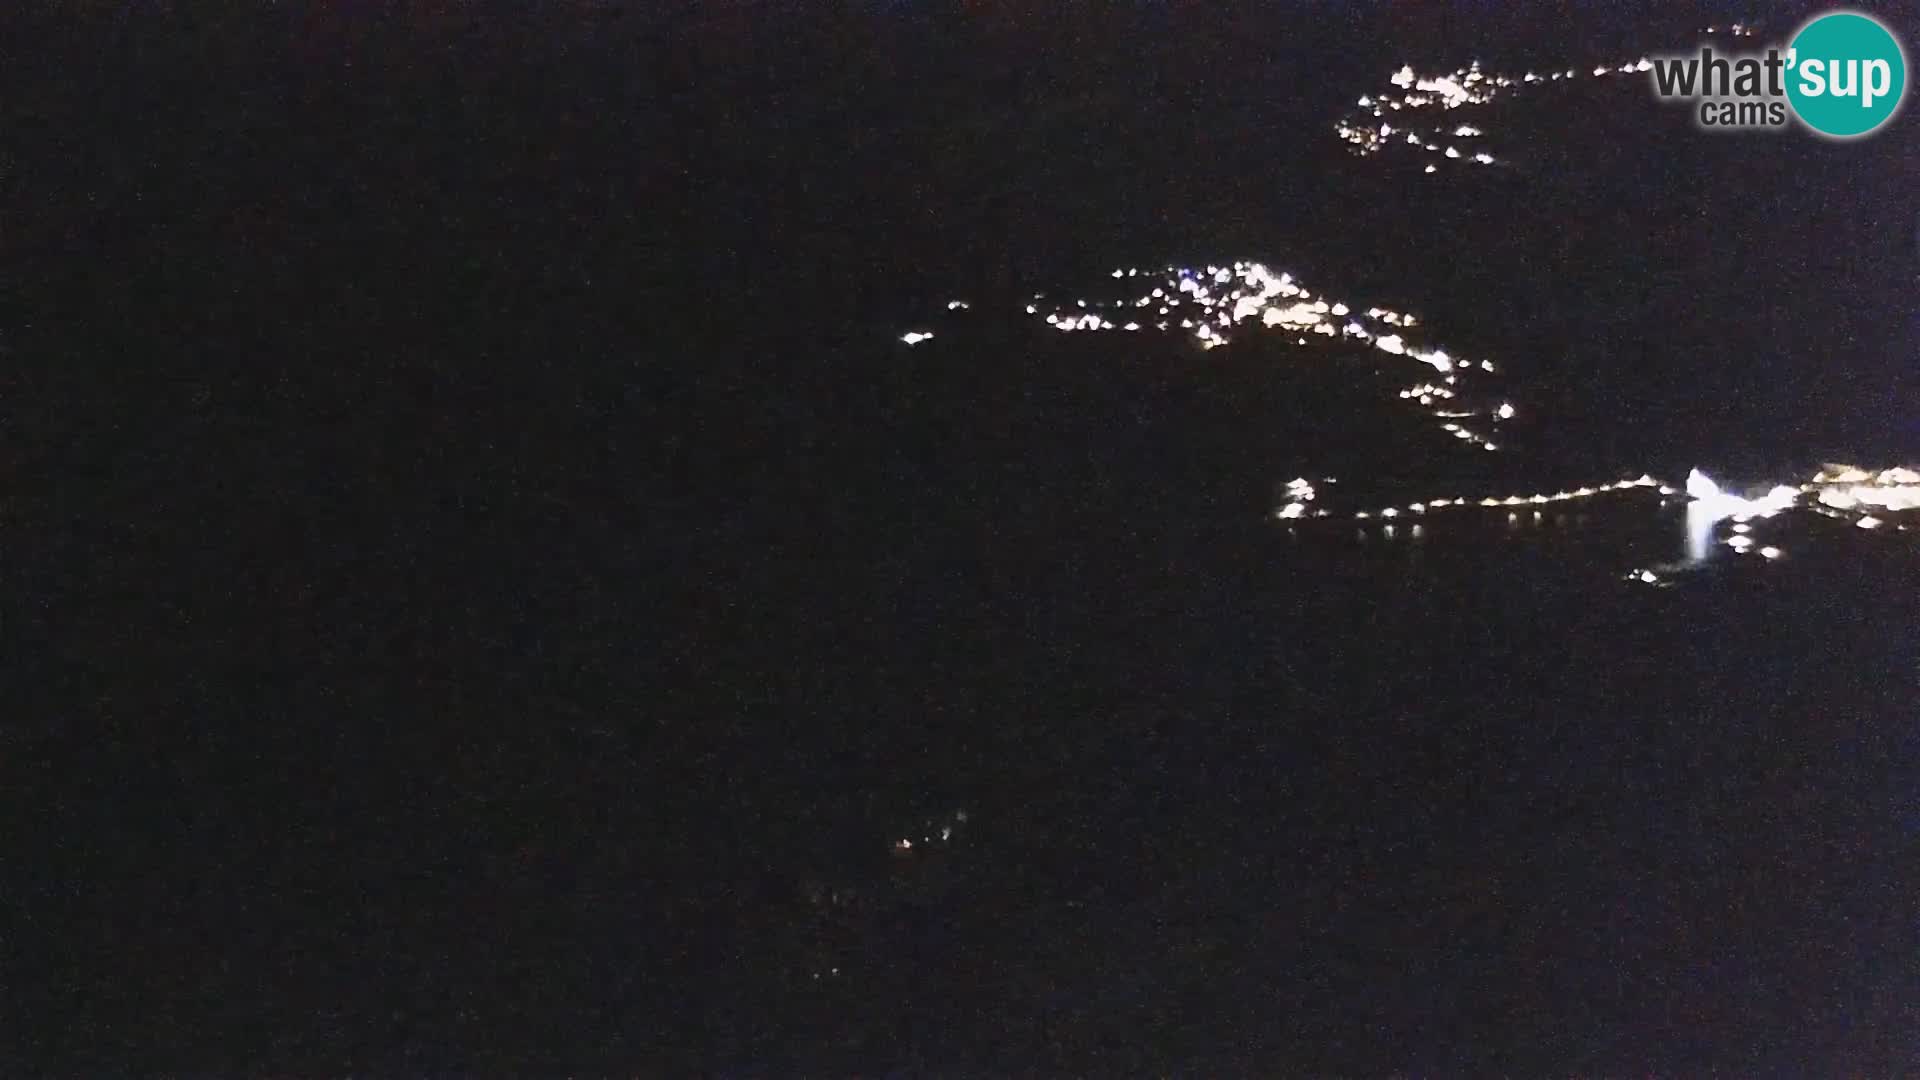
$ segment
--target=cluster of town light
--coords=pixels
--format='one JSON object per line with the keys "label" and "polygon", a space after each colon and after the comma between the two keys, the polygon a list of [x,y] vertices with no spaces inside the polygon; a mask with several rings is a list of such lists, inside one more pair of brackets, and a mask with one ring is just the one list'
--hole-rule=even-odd
{"label": "cluster of town light", "polygon": [[1651,71],[1652,61],[1644,57],[1627,63],[1596,66],[1586,73],[1574,68],[1543,73],[1528,71],[1519,75],[1489,75],[1478,62],[1449,73],[1424,77],[1406,65],[1390,77],[1391,91],[1359,97],[1355,109],[1335,122],[1335,134],[1363,156],[1377,155],[1392,147],[1409,147],[1437,156],[1423,171],[1436,174],[1440,160],[1487,166],[1497,164],[1494,155],[1462,141],[1477,139],[1486,134],[1478,127],[1448,119],[1445,114],[1464,107],[1488,104],[1533,85],[1575,80],[1586,74],[1595,79]]}
{"label": "cluster of town light", "polygon": [[1470,149],[1462,151],[1451,139],[1473,139],[1484,133],[1469,124],[1449,124],[1437,121],[1422,123],[1414,115],[1429,108],[1444,111],[1492,102],[1515,85],[1510,77],[1484,75],[1477,61],[1467,68],[1434,77],[1419,77],[1409,65],[1391,76],[1392,93],[1358,98],[1357,108],[1366,114],[1352,113],[1335,123],[1335,132],[1363,155],[1377,154],[1390,145],[1406,144],[1452,160],[1465,160],[1488,166],[1496,161],[1491,154]]}
{"label": "cluster of town light", "polygon": [[1859,522],[1872,520],[1861,508],[1871,508],[1890,513],[1920,510],[1920,473],[1910,468],[1898,467],[1873,472],[1851,465],[1829,465],[1816,474],[1808,486],[1820,508],[1843,515],[1862,510]]}
{"label": "cluster of town light", "polygon": [[1451,356],[1445,350],[1420,348],[1404,335],[1419,322],[1414,316],[1375,306],[1364,308],[1313,294],[1288,273],[1276,274],[1260,263],[1243,261],[1201,269],[1170,266],[1156,269],[1126,268],[1112,270],[1112,279],[1136,283],[1129,297],[1116,300],[1078,299],[1069,304],[1050,304],[1044,294],[1036,294],[1025,309],[1059,332],[1175,330],[1190,334],[1203,350],[1227,344],[1240,327],[1251,324],[1292,337],[1298,347],[1314,342],[1368,346],[1389,355],[1405,357],[1430,369],[1432,377],[1401,390],[1398,396],[1447,421],[1442,428],[1459,441],[1490,452],[1499,446],[1485,432],[1455,422],[1477,416],[1491,424],[1514,417],[1514,406],[1503,401],[1478,408],[1460,406],[1467,377],[1496,370],[1489,360],[1476,364]]}
{"label": "cluster of town light", "polygon": [[[1463,68],[1437,75],[1420,75],[1408,64],[1389,77],[1390,91],[1359,97],[1354,109],[1335,123],[1335,133],[1363,156],[1377,155],[1392,147],[1408,147],[1439,156],[1422,171],[1436,174],[1440,160],[1488,166],[1496,163],[1495,155],[1458,140],[1477,139],[1486,133],[1472,125],[1448,120],[1445,115],[1461,108],[1488,104],[1529,87],[1589,77],[1597,79],[1652,71],[1652,60],[1642,57],[1628,62],[1542,72],[1530,70],[1518,75],[1486,73],[1477,60]],[[1728,27],[1708,26],[1701,31],[1707,35],[1727,34],[1735,38],[1755,36],[1757,29],[1737,22]]]}

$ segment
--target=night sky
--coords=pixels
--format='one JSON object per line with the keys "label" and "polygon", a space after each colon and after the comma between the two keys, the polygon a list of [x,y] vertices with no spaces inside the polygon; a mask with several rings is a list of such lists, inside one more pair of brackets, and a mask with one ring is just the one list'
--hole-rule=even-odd
{"label": "night sky", "polygon": [[[274,3],[101,3],[25,4],[0,16],[0,251],[0,789],[4,794],[0,1067],[10,1075],[1896,1075],[1920,1069],[1920,555],[1911,532],[1802,511],[1753,526],[1782,559],[1725,554],[1643,588],[1624,572],[1680,560],[1689,469],[1738,489],[1805,481],[1826,462],[1920,465],[1920,148],[1911,108],[1870,139],[1830,144],[1798,131],[1706,135],[1633,78],[1582,80],[1468,110],[1494,165],[1424,172],[1421,153],[1357,155],[1334,126],[1396,71],[1579,69],[1698,45],[1701,28],[1757,14],[1731,5],[1221,2]],[[1420,315],[1421,341],[1500,364],[1498,454],[1462,449],[1403,399],[1405,356],[1250,331],[1209,350],[1179,332],[1058,334],[1036,314],[1118,286],[1113,269],[1228,266],[1240,259],[1292,272],[1321,295]],[[1646,471],[1682,491],[1472,512],[1397,533],[1351,510],[1611,482]],[[1338,522],[1273,520],[1292,478],[1311,476]],[[1757,12],[1770,43],[1818,9]],[[1869,4],[1903,37],[1920,30],[1909,10]]]}

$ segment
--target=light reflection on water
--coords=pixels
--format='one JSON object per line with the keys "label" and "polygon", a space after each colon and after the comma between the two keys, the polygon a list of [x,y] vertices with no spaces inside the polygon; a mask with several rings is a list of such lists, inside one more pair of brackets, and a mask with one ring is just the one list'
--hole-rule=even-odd
{"label": "light reflection on water", "polygon": [[1690,564],[1697,565],[1705,562],[1710,556],[1714,529],[1721,517],[1714,509],[1705,502],[1695,501],[1689,503],[1686,509],[1686,558]]}

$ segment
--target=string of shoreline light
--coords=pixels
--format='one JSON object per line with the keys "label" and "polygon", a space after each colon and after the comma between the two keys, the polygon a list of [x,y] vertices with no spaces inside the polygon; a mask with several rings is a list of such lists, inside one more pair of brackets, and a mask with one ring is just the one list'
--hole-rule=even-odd
{"label": "string of shoreline light", "polygon": [[[1727,493],[1697,468],[1690,475],[1684,492],[1691,500],[1710,503],[1726,517],[1770,517],[1791,509],[1810,509],[1872,530],[1885,523],[1873,513],[1893,515],[1920,510],[1920,472],[1903,466],[1873,471],[1850,465],[1828,465],[1800,485],[1776,485],[1763,495],[1750,498]],[[1652,489],[1665,498],[1683,493],[1645,473],[1637,478],[1547,493],[1441,498],[1349,512],[1353,520],[1426,514],[1430,511],[1471,506],[1485,508],[1543,506],[1639,489]],[[1329,511],[1310,507],[1319,490],[1303,476],[1286,484],[1289,500],[1275,514],[1281,520],[1338,516]]]}

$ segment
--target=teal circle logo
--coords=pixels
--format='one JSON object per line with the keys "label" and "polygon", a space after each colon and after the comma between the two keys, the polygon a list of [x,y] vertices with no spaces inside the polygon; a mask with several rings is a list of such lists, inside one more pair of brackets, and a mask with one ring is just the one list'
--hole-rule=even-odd
{"label": "teal circle logo", "polygon": [[1850,138],[1870,133],[1888,121],[1898,110],[1905,92],[1906,61],[1902,47],[1885,25],[1868,16],[1850,12],[1837,12],[1817,17],[1802,28],[1789,47],[1786,91],[1791,106],[1802,121],[1818,133],[1837,138]]}

